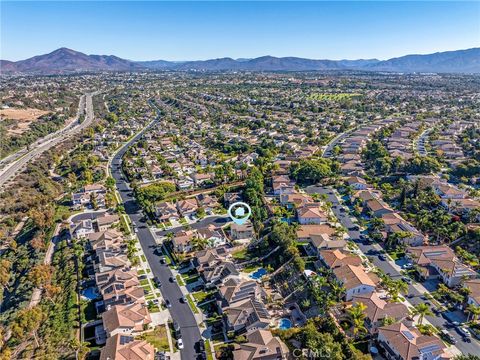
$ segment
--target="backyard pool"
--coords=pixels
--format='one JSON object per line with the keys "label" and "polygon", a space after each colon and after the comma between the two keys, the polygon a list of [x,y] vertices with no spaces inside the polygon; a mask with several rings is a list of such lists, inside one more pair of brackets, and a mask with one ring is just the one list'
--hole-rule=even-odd
{"label": "backyard pool", "polygon": [[287,318],[283,318],[279,320],[279,323],[278,328],[282,330],[286,330],[291,328],[292,326],[291,320]]}
{"label": "backyard pool", "polygon": [[82,291],[82,296],[90,300],[93,300],[99,297],[99,295],[95,287],[89,287]]}
{"label": "backyard pool", "polygon": [[267,273],[266,269],[262,268],[260,268],[256,270],[256,271],[249,275],[251,278],[257,280],[261,278],[265,275],[267,274]]}

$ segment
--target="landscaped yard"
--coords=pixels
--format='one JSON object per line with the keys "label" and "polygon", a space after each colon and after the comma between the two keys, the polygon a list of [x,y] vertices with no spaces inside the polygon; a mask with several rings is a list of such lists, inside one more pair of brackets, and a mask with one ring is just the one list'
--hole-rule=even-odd
{"label": "landscaped yard", "polygon": [[236,260],[241,261],[247,260],[248,258],[247,249],[245,248],[240,250],[239,250],[232,253],[232,257]]}
{"label": "landscaped yard", "polygon": [[177,274],[176,278],[179,285],[181,286],[185,286],[185,284],[181,275]]}
{"label": "landscaped yard", "polygon": [[259,268],[259,265],[257,264],[251,264],[247,266],[243,269],[243,272],[248,273],[249,273],[253,272]]}
{"label": "landscaped yard", "polygon": [[139,338],[145,340],[151,344],[157,351],[169,351],[169,345],[165,326],[161,325],[156,327],[153,331],[140,335]]}
{"label": "landscaped yard", "polygon": [[205,342],[205,347],[207,358],[207,360],[213,360],[213,358],[211,350],[210,340],[207,339]]}
{"label": "landscaped yard", "polygon": [[197,302],[197,303],[201,303],[202,302],[212,294],[202,291],[198,291],[200,292],[193,293],[193,296]]}
{"label": "landscaped yard", "polygon": [[186,297],[189,304],[192,310],[195,314],[198,314],[199,312],[198,308],[196,306],[194,301],[193,300],[192,296],[189,293]]}

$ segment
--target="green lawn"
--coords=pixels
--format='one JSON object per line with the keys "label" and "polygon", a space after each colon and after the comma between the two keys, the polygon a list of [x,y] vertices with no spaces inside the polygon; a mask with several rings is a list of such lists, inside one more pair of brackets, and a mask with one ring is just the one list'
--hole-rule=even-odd
{"label": "green lawn", "polygon": [[185,284],[182,277],[180,276],[182,275],[177,274],[176,278],[179,285],[181,286],[185,286]]}
{"label": "green lawn", "polygon": [[145,271],[142,269],[137,271],[138,275],[142,275],[145,274]]}
{"label": "green lawn", "polygon": [[207,360],[213,360],[213,356],[211,350],[210,340],[207,339],[205,342],[205,347],[207,358]]}
{"label": "green lawn", "polygon": [[197,303],[201,303],[202,302],[207,298],[209,297],[211,293],[209,293],[202,291],[198,291],[200,292],[193,293],[193,296],[197,302]]}
{"label": "green lawn", "polygon": [[232,253],[232,257],[236,260],[240,260],[239,261],[248,259],[247,248],[236,251]]}
{"label": "green lawn", "polygon": [[142,253],[141,258],[143,262],[147,262],[145,255],[144,256]]}
{"label": "green lawn", "polygon": [[149,286],[149,282],[148,279],[144,279],[140,280],[141,287],[142,286]]}
{"label": "green lawn", "polygon": [[193,300],[192,296],[189,293],[186,297],[189,304],[191,308],[194,313],[194,314],[198,314],[199,312],[198,308],[196,306],[194,301]]}
{"label": "green lawn", "polygon": [[157,326],[154,330],[143,334],[139,336],[139,338],[145,340],[151,344],[157,351],[169,351],[170,349],[167,335],[165,326],[161,325],[162,326]]}
{"label": "green lawn", "polygon": [[243,272],[249,273],[253,272],[259,268],[258,264],[251,264],[247,266],[243,269]]}

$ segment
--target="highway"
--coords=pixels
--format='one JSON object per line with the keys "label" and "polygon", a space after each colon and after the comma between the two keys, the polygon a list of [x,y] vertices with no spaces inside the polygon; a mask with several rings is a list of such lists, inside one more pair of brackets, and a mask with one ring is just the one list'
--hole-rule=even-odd
{"label": "highway", "polygon": [[[39,156],[46,151],[69,138],[73,135],[86,128],[93,122],[94,118],[92,97],[98,94],[98,92],[91,93],[87,93],[80,98],[79,105],[77,112],[77,116],[76,120],[70,123],[62,129],[39,140],[30,146],[31,150],[25,148],[9,156],[2,161],[3,164],[7,163],[0,171],[0,188],[4,186],[8,181],[12,179],[25,169],[28,163]],[[80,116],[83,112],[85,109],[85,118],[83,122],[79,123]]]}
{"label": "highway", "polygon": [[116,181],[116,187],[119,192],[127,214],[138,230],[137,235],[144,253],[152,271],[153,275],[159,278],[162,284],[160,290],[164,299],[169,300],[172,305],[169,309],[173,320],[179,324],[181,335],[184,345],[184,349],[179,351],[182,359],[192,360],[196,358],[195,344],[202,338],[195,318],[188,304],[182,303],[178,300],[184,295],[176,282],[170,282],[170,278],[173,276],[168,266],[160,263],[159,255],[154,252],[157,247],[157,245],[153,235],[146,224],[140,220],[143,216],[140,208],[135,199],[132,195],[132,191],[128,185],[122,173],[121,168],[122,157],[131,145],[137,141],[142,135],[147,130],[157,121],[160,119],[160,114],[155,120],[148,125],[121,148],[112,159],[110,167],[112,176]]}

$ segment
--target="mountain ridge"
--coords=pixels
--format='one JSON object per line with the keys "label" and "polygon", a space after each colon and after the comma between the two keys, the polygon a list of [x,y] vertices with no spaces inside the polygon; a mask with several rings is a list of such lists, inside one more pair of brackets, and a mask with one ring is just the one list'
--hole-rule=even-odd
{"label": "mountain ridge", "polygon": [[432,53],[432,54],[412,54],[386,60],[368,59],[347,60],[311,59],[296,57],[276,57],[268,55],[255,58],[247,58],[235,59],[228,57],[214,59],[190,61],[168,61],[164,60],[134,61],[120,58],[114,55],[88,55],[68,48],[62,47],[50,53],[36,56],[15,62],[6,60],[0,60],[0,73],[21,73],[60,74],[80,72],[168,70],[175,71],[310,71],[333,70],[350,70],[400,72],[480,73],[480,48],[476,48]]}

